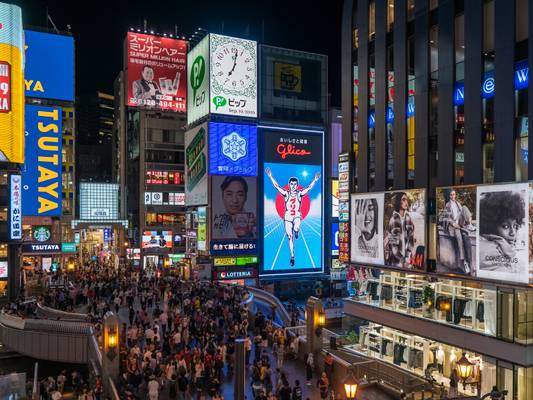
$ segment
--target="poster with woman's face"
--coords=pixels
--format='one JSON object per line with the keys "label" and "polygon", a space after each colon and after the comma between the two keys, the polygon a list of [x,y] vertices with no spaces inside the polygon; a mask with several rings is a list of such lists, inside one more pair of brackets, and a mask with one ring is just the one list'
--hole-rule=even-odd
{"label": "poster with woman's face", "polygon": [[525,283],[529,283],[529,242],[528,233],[529,211],[529,183],[524,183],[483,186],[477,187],[477,214],[478,228],[477,245],[478,265],[477,276],[483,278]]}
{"label": "poster with woman's face", "polygon": [[476,251],[477,222],[476,217],[476,186],[471,185],[467,186],[445,187],[436,189],[437,235],[437,272],[458,274],[475,276],[477,264]]}
{"label": "poster with woman's face", "polygon": [[383,238],[382,223],[384,203],[384,193],[370,193],[368,194],[353,194],[351,197],[351,262],[360,263],[383,264]]}
{"label": "poster with woman's face", "polygon": [[383,223],[384,241],[384,264],[390,266],[413,270],[425,270],[425,248],[426,236],[425,232],[426,214],[426,194],[425,189],[412,189],[412,190],[389,192],[385,193],[384,200],[384,219]]}

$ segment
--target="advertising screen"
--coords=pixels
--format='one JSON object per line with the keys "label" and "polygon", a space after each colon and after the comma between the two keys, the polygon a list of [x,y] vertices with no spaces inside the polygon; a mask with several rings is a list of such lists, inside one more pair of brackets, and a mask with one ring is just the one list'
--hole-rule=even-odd
{"label": "advertising screen", "polygon": [[337,223],[333,223],[332,225],[331,250],[331,255],[334,256],[338,256],[339,252],[339,224]]}
{"label": "advertising screen", "polygon": [[339,194],[338,189],[339,185],[338,184],[338,180],[334,179],[332,181],[332,197],[331,210],[331,214],[332,218],[338,218],[339,216]]}
{"label": "advertising screen", "polygon": [[247,125],[212,122],[209,125],[209,174],[215,175],[257,176],[257,129],[255,125]]}
{"label": "advertising screen", "polygon": [[209,73],[210,69],[209,58],[209,36],[206,36],[188,53],[187,58],[187,122],[191,124],[209,113]]}
{"label": "advertising screen", "polygon": [[172,231],[144,231],[142,237],[142,248],[149,249],[172,248]]}
{"label": "advertising screen", "polygon": [[254,41],[213,34],[210,34],[210,113],[215,114],[232,115],[242,117],[257,117],[257,43]]}
{"label": "advertising screen", "polygon": [[31,105],[26,105],[25,148],[25,162],[22,175],[23,190],[22,197],[22,212],[24,216],[61,216],[62,207],[62,108]]}
{"label": "advertising screen", "polygon": [[80,219],[85,220],[115,220],[119,218],[119,185],[112,183],[99,183],[81,182],[79,191],[80,211]]}
{"label": "advertising screen", "polygon": [[127,58],[128,94],[127,105],[182,112],[186,112],[186,96],[187,86],[186,79],[187,41],[132,32],[127,32]]}
{"label": "advertising screen", "polygon": [[152,170],[148,170],[145,174],[145,183],[147,184],[178,185],[182,185],[184,182],[184,177],[182,172],[178,171],[164,171],[158,170],[156,171]]}
{"label": "advertising screen", "polygon": [[197,238],[197,249],[201,251],[207,251],[207,207],[198,207],[198,222],[197,231],[198,229]]}
{"label": "advertising screen", "polygon": [[296,273],[318,273],[323,271],[323,228],[322,195],[323,191],[322,164],[322,135],[319,131],[316,135],[292,131],[269,130],[264,129],[264,142],[265,162],[263,167],[264,181],[264,213],[263,217],[264,261],[261,275],[274,275]]}
{"label": "advertising screen", "polygon": [[7,4],[0,3],[0,51],[0,162],[24,163],[24,81],[23,77],[24,63],[24,43],[21,11],[20,7]]}
{"label": "advertising screen", "polygon": [[74,38],[71,36],[61,35],[25,30],[26,58],[26,62],[24,74],[25,86],[25,96],[30,97],[74,101],[74,62],[75,58],[74,49]]}
{"label": "advertising screen", "polygon": [[190,130],[185,133],[185,202],[187,206],[200,205],[206,205],[208,202],[208,186],[207,171],[208,157],[207,148],[208,144],[207,129],[207,122]]}
{"label": "advertising screen", "polygon": [[233,243],[236,239],[250,240],[251,239],[257,239],[257,213],[256,178],[232,176],[212,176],[212,211],[211,215],[212,227],[212,240],[232,239]]}
{"label": "advertising screen", "polygon": [[261,57],[261,118],[266,119],[273,118],[280,120],[325,123],[327,119],[327,56],[282,48],[260,45]]}

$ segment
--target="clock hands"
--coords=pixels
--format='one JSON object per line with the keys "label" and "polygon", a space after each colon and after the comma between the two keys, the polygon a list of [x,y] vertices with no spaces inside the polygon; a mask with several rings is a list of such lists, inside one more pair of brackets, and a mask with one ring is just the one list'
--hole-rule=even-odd
{"label": "clock hands", "polygon": [[228,72],[228,76],[231,76],[234,71],[235,70],[237,61],[238,53],[236,50],[235,53],[233,57],[232,57],[234,61],[234,63],[232,69]]}

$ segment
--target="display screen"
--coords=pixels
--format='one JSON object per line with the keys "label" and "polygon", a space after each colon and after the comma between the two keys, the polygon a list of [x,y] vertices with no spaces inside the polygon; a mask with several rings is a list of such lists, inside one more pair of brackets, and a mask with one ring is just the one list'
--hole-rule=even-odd
{"label": "display screen", "polygon": [[137,106],[165,110],[186,112],[186,95],[187,85],[186,80],[187,42],[183,40],[156,36],[133,32],[128,32],[126,41],[127,45],[128,93],[127,105],[133,107]]}
{"label": "display screen", "polygon": [[331,255],[334,256],[338,256],[339,252],[339,224],[337,223],[333,223],[332,226],[331,248]]}
{"label": "display screen", "polygon": [[172,240],[172,231],[144,231],[142,237],[142,248],[150,248],[154,249],[161,248],[172,248],[173,243]]}
{"label": "display screen", "polygon": [[145,176],[145,183],[148,184],[176,185],[180,185],[184,184],[184,177],[182,172],[176,171],[159,171],[147,170]]}
{"label": "display screen", "polygon": [[321,134],[314,135],[291,131],[272,131],[264,129],[265,161],[263,167],[264,183],[263,214],[264,261],[261,275],[269,275],[299,273],[314,273],[323,271],[323,214],[322,195],[323,191]]}

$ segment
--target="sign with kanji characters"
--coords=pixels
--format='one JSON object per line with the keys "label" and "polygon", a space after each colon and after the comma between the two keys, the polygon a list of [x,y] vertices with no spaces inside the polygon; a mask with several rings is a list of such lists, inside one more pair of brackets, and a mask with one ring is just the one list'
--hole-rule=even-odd
{"label": "sign with kanji characters", "polygon": [[187,86],[187,121],[189,125],[200,119],[209,113],[209,40],[209,36],[206,36],[193,48],[190,51],[187,56]]}
{"label": "sign with kanji characters", "polygon": [[128,95],[127,104],[132,107],[141,107],[182,112],[186,112],[187,72],[186,66],[187,56],[187,41],[132,32],[128,32],[126,44],[127,48],[126,60],[127,64]]}
{"label": "sign with kanji characters", "polygon": [[22,240],[22,182],[21,175],[10,175],[10,214],[9,218],[10,224],[10,240]]}
{"label": "sign with kanji characters", "polygon": [[226,255],[249,254],[257,254],[257,240],[211,240],[211,255]]}

